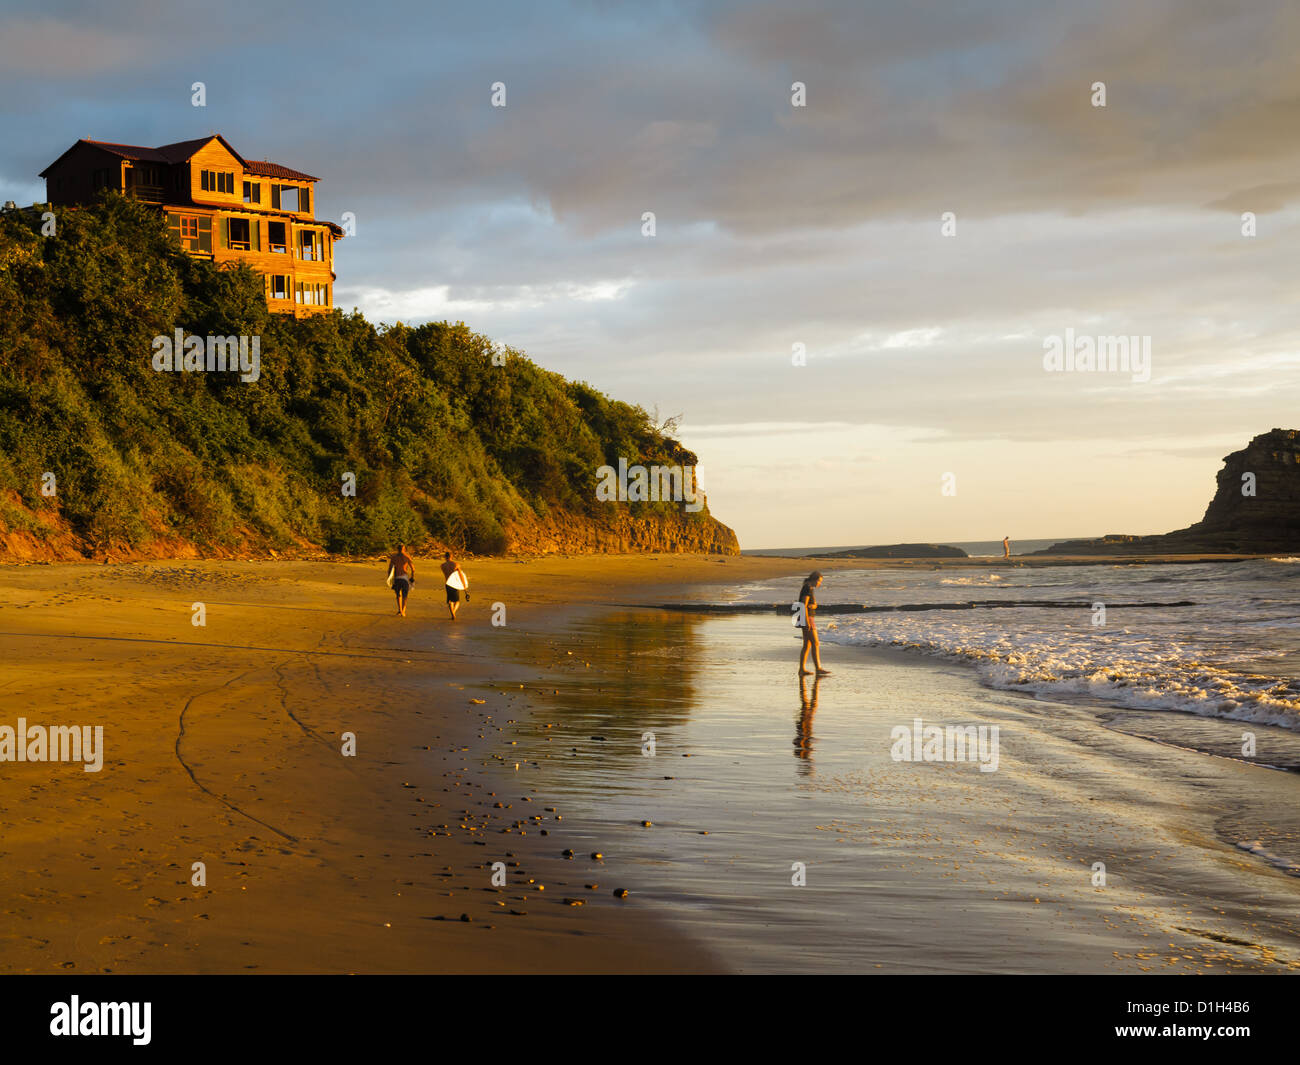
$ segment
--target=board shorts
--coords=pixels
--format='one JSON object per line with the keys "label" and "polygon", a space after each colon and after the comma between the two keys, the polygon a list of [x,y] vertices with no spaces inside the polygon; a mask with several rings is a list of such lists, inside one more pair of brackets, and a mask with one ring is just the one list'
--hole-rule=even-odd
{"label": "board shorts", "polygon": [[447,602],[451,603],[460,601],[460,590],[454,588],[447,584],[446,589],[446,598]]}
{"label": "board shorts", "polygon": [[401,596],[405,597],[409,595],[411,588],[411,581],[405,576],[399,576],[394,578],[393,585],[394,592]]}

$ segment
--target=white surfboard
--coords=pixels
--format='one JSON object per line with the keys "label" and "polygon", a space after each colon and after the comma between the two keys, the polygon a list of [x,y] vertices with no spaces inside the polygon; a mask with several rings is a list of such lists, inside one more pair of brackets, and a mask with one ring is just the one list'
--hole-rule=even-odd
{"label": "white surfboard", "polygon": [[459,571],[454,571],[446,580],[446,585],[456,590],[464,590],[468,588],[468,582],[467,577],[463,582]]}
{"label": "white surfboard", "polygon": [[386,579],[386,583],[389,589],[392,590],[394,579],[394,569],[390,566]]}

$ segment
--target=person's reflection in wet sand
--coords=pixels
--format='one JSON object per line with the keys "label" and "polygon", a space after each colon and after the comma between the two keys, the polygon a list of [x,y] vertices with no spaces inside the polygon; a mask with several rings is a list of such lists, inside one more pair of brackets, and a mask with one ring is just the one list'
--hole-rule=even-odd
{"label": "person's reflection in wet sand", "polygon": [[796,735],[793,742],[795,757],[803,763],[798,768],[799,772],[805,775],[811,773],[813,741],[812,728],[814,715],[817,708],[820,677],[813,676],[811,695],[807,689],[807,683],[804,677],[800,675],[799,682],[801,708],[796,724]]}

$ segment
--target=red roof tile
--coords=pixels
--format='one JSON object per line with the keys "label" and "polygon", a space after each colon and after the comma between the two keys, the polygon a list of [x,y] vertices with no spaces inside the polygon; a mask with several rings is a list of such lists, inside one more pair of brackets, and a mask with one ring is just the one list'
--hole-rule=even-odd
{"label": "red roof tile", "polygon": [[247,173],[257,176],[274,177],[292,180],[312,182],[318,181],[320,179],[270,161],[248,160],[244,162]]}

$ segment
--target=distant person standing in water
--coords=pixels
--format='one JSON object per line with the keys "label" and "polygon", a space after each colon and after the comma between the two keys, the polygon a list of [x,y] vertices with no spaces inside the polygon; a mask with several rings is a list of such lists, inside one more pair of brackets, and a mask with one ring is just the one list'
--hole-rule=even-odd
{"label": "distant person standing in water", "polygon": [[1004,537],[1003,543],[1004,555],[1004,559],[1009,559],[1011,555],[1010,544],[1009,537]]}
{"label": "distant person standing in water", "polygon": [[456,613],[459,607],[461,594],[461,589],[465,589],[465,599],[468,600],[468,582],[464,573],[453,559],[451,552],[447,551],[444,555],[444,561],[440,567],[446,581],[450,581],[454,574],[459,577],[459,587],[455,587],[450,583],[446,583],[446,597],[449,613],[452,620],[456,620]]}
{"label": "distant person standing in water", "polygon": [[389,571],[390,585],[395,593],[397,601],[397,612],[401,617],[406,617],[406,602],[415,579],[412,557],[407,553],[405,544],[400,544],[398,551],[389,557]]}
{"label": "distant person standing in water", "polygon": [[799,675],[807,675],[810,671],[805,668],[809,650],[812,650],[814,664],[817,676],[829,675],[830,671],[823,669],[820,660],[818,635],[815,626],[815,613],[817,606],[814,591],[822,582],[822,575],[820,571],[813,571],[803,583],[800,590],[798,603],[800,610],[797,619],[801,624],[803,639],[799,665]]}

